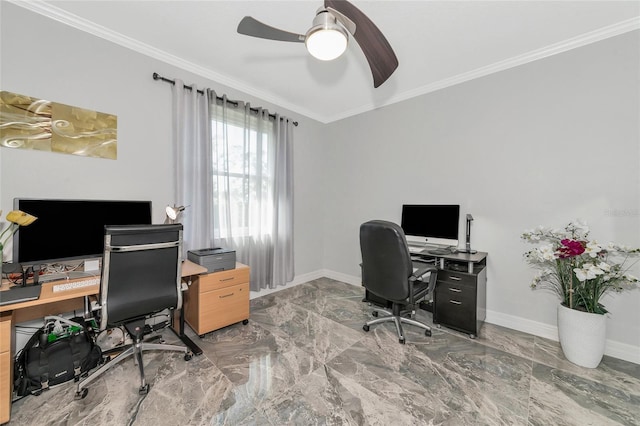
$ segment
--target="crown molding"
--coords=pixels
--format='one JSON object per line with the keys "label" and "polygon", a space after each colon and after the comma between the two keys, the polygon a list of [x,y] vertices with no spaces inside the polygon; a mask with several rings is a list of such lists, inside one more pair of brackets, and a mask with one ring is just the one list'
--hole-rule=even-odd
{"label": "crown molding", "polygon": [[640,17],[635,17],[630,19],[596,30],[538,49],[464,73],[428,84],[415,89],[403,92],[388,99],[383,103],[376,104],[372,103],[366,104],[330,117],[325,117],[326,122],[331,122],[339,120],[403,101],[472,80],[552,56],[625,33],[640,29]]}
{"label": "crown molding", "polygon": [[5,0],[8,2],[69,26],[150,57],[216,82],[246,93],[250,95],[320,122],[325,122],[323,117],[304,107],[290,102],[278,96],[211,70],[137,40],[124,35],[68,12],[42,0]]}
{"label": "crown molding", "polygon": [[461,74],[425,85],[418,88],[402,92],[381,103],[368,103],[332,116],[319,114],[301,105],[294,104],[278,96],[188,61],[159,49],[126,36],[73,14],[41,0],[6,0],[11,3],[67,25],[153,58],[246,93],[317,121],[326,124],[407,100],[419,96],[515,67],[632,31],[640,29],[640,17],[636,17],[608,26],[501,61]]}

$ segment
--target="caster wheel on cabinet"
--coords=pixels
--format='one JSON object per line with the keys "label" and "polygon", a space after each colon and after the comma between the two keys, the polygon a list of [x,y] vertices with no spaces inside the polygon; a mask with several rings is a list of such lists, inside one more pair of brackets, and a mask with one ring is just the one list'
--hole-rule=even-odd
{"label": "caster wheel on cabinet", "polygon": [[475,340],[477,336],[474,334],[470,334],[469,336],[470,338]]}
{"label": "caster wheel on cabinet", "polygon": [[243,325],[247,325],[249,321],[248,319],[244,319],[242,322]]}

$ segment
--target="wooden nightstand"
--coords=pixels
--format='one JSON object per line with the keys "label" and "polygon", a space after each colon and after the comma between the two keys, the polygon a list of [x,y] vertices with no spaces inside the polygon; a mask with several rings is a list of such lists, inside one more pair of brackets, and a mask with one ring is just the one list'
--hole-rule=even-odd
{"label": "wooden nightstand", "polygon": [[195,278],[185,293],[183,307],[187,324],[201,337],[207,333],[238,322],[248,323],[250,302],[249,287],[250,269],[247,265],[236,263],[236,269],[200,275]]}

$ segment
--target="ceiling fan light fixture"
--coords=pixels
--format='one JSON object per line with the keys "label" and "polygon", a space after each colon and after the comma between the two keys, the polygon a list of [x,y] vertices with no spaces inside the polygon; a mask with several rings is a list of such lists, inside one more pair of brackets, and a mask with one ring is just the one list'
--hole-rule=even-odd
{"label": "ceiling fan light fixture", "polygon": [[346,30],[339,24],[334,16],[325,10],[319,12],[313,22],[313,26],[307,33],[305,37],[305,44],[308,51],[311,55],[320,60],[327,61],[334,60],[343,54],[346,50],[348,42],[348,35]]}

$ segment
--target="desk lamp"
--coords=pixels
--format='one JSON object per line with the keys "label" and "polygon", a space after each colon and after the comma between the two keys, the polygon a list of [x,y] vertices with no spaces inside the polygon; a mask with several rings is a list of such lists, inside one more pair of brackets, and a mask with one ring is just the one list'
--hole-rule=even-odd
{"label": "desk lamp", "polygon": [[173,205],[175,206],[167,206],[165,209],[166,214],[167,218],[166,218],[164,223],[167,224],[172,224],[176,222],[181,213],[185,210],[186,206],[177,206]]}
{"label": "desk lamp", "polygon": [[471,222],[473,221],[473,217],[471,214],[467,214],[466,217],[466,246],[464,252],[466,253],[473,254],[477,253],[477,251],[471,249],[470,241],[471,227]]}

